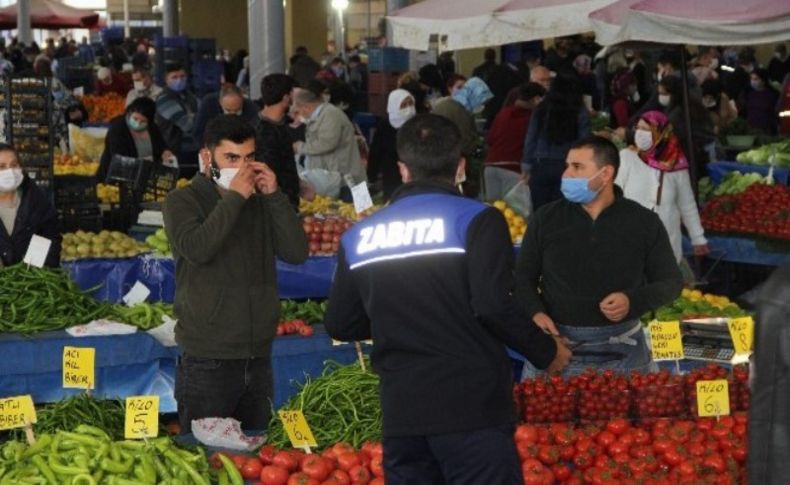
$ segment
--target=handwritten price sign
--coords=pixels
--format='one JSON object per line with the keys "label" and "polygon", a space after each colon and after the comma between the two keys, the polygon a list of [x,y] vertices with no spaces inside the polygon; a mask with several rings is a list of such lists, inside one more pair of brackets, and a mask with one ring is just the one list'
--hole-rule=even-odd
{"label": "handwritten price sign", "polygon": [[95,381],[95,348],[81,348],[65,346],[63,352],[63,388],[94,389]]}
{"label": "handwritten price sign", "polygon": [[126,399],[125,430],[125,438],[130,439],[153,438],[157,436],[159,431],[159,396],[131,396]]}
{"label": "handwritten price sign", "polygon": [[747,354],[752,353],[754,333],[754,319],[750,316],[737,318],[728,320],[728,327],[736,354]]}
{"label": "handwritten price sign", "polygon": [[679,321],[670,321],[666,322],[652,321],[649,325],[649,330],[651,342],[651,349],[653,361],[676,360],[680,360],[684,358],[684,351],[683,347]]}
{"label": "handwritten price sign", "polygon": [[0,430],[6,430],[23,427],[37,422],[35,409],[31,395],[24,395],[22,396],[10,397],[0,399]]}
{"label": "handwritten price sign", "polygon": [[710,417],[721,416],[730,414],[729,390],[727,380],[721,379],[717,380],[701,380],[696,382],[698,415],[701,417]]}
{"label": "handwritten price sign", "polygon": [[278,414],[287,433],[293,447],[295,448],[316,447],[317,443],[302,412],[298,410],[292,411],[280,410]]}

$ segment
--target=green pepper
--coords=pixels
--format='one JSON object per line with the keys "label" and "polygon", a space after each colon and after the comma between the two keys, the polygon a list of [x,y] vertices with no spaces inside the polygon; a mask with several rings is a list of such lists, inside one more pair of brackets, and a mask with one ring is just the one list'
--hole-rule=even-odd
{"label": "green pepper", "polygon": [[93,476],[89,474],[82,474],[72,477],[72,485],[86,484],[87,485],[96,485],[100,478],[98,480]]}
{"label": "green pepper", "polygon": [[164,452],[165,457],[177,466],[180,470],[185,471],[188,475],[196,484],[201,485],[209,485],[203,477],[189,464],[185,461],[179,456],[170,449],[169,449]]}
{"label": "green pepper", "polygon": [[122,462],[115,461],[109,458],[104,457],[100,463],[100,468],[105,471],[110,473],[119,474],[125,474],[130,472],[134,463],[134,459],[128,459]]}
{"label": "green pepper", "polygon": [[45,461],[43,457],[39,454],[32,456],[31,460],[38,469],[41,474],[45,477],[47,482],[51,485],[57,485],[58,482],[52,470]]}
{"label": "green pepper", "polygon": [[59,462],[56,454],[50,454],[48,458],[48,464],[53,472],[59,475],[70,475],[89,474],[89,470],[86,468],[77,467],[64,465]]}
{"label": "green pepper", "polygon": [[22,455],[23,459],[31,457],[41,452],[51,444],[52,439],[51,435],[47,434],[43,434],[38,437],[36,443],[26,449]]}
{"label": "green pepper", "polygon": [[228,475],[231,485],[243,485],[244,483],[243,479],[241,475],[235,465],[233,461],[223,454],[217,454],[223,465],[223,469]]}

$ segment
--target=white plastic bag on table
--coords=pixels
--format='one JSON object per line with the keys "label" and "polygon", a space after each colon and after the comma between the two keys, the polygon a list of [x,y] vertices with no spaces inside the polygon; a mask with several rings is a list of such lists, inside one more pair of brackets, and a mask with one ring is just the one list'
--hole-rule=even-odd
{"label": "white plastic bag on table", "polygon": [[251,437],[247,436],[242,432],[239,421],[231,418],[205,418],[192,421],[191,426],[192,433],[199,442],[208,447],[242,451],[251,451],[261,446],[265,441],[265,436]]}
{"label": "white plastic bag on table", "polygon": [[520,181],[507,192],[503,199],[507,205],[523,217],[526,218],[531,214],[532,210],[531,194],[528,186],[524,181]]}

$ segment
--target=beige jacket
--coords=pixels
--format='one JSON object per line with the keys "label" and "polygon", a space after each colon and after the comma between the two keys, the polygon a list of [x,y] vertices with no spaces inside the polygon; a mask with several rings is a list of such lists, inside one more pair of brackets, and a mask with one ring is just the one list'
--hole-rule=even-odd
{"label": "beige jacket", "polygon": [[306,125],[306,140],[299,153],[309,157],[309,169],[322,169],[332,172],[338,172],[343,176],[350,174],[353,178],[355,183],[366,181],[366,173],[361,161],[354,126],[343,111],[331,104],[325,103],[320,107],[319,114]]}

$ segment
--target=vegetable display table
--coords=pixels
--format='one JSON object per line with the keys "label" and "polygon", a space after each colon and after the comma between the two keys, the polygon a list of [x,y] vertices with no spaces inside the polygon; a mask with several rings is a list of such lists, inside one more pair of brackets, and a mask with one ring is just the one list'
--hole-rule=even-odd
{"label": "vegetable display table", "polygon": [[[121,259],[84,259],[66,262],[62,265],[82,290],[99,287],[94,295],[97,299],[118,303],[138,280],[151,290],[150,301],[159,301],[172,302],[175,294],[175,262],[169,258],[160,258],[144,255],[133,258]],[[277,261],[278,284],[280,297],[286,299],[327,298],[336,265],[336,257],[310,257],[300,266]]]}
{"label": "vegetable display table", "polygon": [[[768,174],[770,166],[764,165],[760,165],[744,164],[730,161],[711,162],[707,166],[708,175],[714,184],[720,184],[726,174],[735,171],[742,173],[758,173],[764,176]],[[790,178],[790,169],[786,168],[780,168],[776,167],[773,174],[775,181],[787,186]]]}
{"label": "vegetable display table", "polygon": [[[93,337],[73,337],[63,331],[42,333],[31,337],[0,333],[0,354],[4,357],[0,363],[0,396],[31,394],[35,403],[52,402],[80,391],[71,389],[62,389],[62,358],[64,346],[91,347],[96,348],[96,396],[109,397],[155,394],[160,396],[160,411],[164,413],[177,411],[174,396],[175,363],[179,352],[177,347],[165,347],[147,333]],[[290,336],[276,338],[273,345],[274,407],[279,407],[296,392],[295,382],[303,382],[306,376],[316,376],[321,374],[326,359],[346,364],[356,360],[354,345],[333,346],[323,327],[319,325],[312,337]]]}
{"label": "vegetable display table", "polygon": [[[708,238],[708,242],[711,252],[711,258],[717,258],[720,254],[722,261],[737,263],[767,266],[780,266],[784,264],[790,263],[790,252],[768,252],[758,249],[756,241],[750,238],[713,236]],[[684,236],[683,241],[683,253],[688,255],[693,254],[692,248],[688,239]]]}

